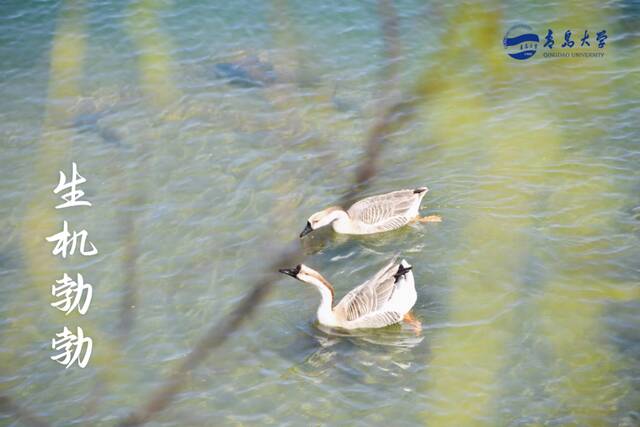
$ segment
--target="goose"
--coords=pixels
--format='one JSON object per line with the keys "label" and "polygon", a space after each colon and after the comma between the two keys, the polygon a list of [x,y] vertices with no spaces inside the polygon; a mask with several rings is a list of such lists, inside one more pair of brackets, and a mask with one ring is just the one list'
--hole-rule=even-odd
{"label": "goose", "polygon": [[321,301],[317,311],[317,319],[321,325],[348,329],[371,328],[379,328],[405,321],[413,325],[416,332],[420,330],[420,323],[409,313],[416,301],[417,297],[412,271],[412,266],[403,259],[399,264],[394,258],[371,278],[345,295],[339,303],[334,307],[334,288],[321,274],[304,264],[300,264],[291,269],[279,269],[282,273],[314,286],[320,292]]}
{"label": "goose", "polygon": [[420,188],[399,190],[384,194],[368,197],[357,202],[346,210],[337,206],[329,207],[310,216],[304,229],[300,234],[300,238],[321,227],[331,224],[335,232],[343,234],[371,234],[394,230],[412,222],[440,222],[442,217],[435,215],[420,218],[419,211],[421,201],[428,191],[428,187],[418,187]]}

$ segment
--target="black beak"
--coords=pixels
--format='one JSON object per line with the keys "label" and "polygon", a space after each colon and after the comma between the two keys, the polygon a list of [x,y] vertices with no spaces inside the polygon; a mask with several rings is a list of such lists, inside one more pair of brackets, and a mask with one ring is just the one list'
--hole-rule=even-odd
{"label": "black beak", "polygon": [[295,268],[291,269],[279,269],[279,272],[290,276],[294,278],[297,278],[297,276],[300,271],[301,266],[299,265],[298,264]]}
{"label": "black beak", "polygon": [[300,234],[300,238],[301,238],[310,233],[313,231],[313,228],[312,228],[310,223],[308,221],[304,229]]}

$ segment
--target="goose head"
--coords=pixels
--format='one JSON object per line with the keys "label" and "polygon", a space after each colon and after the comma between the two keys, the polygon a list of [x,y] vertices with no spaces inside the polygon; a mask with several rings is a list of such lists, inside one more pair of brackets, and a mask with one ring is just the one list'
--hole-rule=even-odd
{"label": "goose head", "polygon": [[302,264],[300,264],[295,267],[291,269],[279,269],[279,272],[290,276],[297,279],[302,267]]}
{"label": "goose head", "polygon": [[342,208],[335,206],[324,209],[324,210],[317,212],[310,216],[304,229],[300,234],[300,238],[301,238],[308,234],[317,229],[328,225],[332,223],[337,220],[349,218],[347,214]]}
{"label": "goose head", "polygon": [[300,264],[295,267],[290,269],[280,269],[279,272],[290,276],[303,282],[310,283],[315,281],[319,275],[319,273],[304,264]]}
{"label": "goose head", "polygon": [[334,290],[332,285],[318,272],[303,264],[300,264],[291,269],[280,269],[279,272],[288,275],[301,281],[315,286],[324,294],[327,290],[329,293],[331,301],[334,295]]}

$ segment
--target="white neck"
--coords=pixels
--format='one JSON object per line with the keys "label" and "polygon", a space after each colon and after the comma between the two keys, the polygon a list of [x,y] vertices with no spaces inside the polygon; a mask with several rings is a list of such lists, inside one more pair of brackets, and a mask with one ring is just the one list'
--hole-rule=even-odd
{"label": "white neck", "polygon": [[352,223],[350,218],[348,214],[344,210],[339,209],[332,211],[329,215],[330,220],[334,231],[344,233],[351,229]]}
{"label": "white neck", "polygon": [[321,280],[314,277],[309,277],[309,283],[315,286],[321,294],[321,302],[317,310],[317,316],[320,323],[329,326],[337,326],[337,322],[332,308],[333,300],[333,296],[332,292]]}

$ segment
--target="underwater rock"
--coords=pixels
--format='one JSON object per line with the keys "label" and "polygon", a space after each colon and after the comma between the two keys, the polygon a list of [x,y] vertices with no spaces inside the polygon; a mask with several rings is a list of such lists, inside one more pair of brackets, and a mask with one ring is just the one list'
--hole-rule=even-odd
{"label": "underwater rock", "polygon": [[94,133],[101,137],[104,142],[118,146],[122,146],[122,141],[120,136],[115,130],[100,124],[100,120],[106,117],[114,111],[110,108],[100,110],[95,103],[89,100],[83,100],[80,104],[73,118],[72,126],[80,133]]}
{"label": "underwater rock", "polygon": [[248,56],[240,60],[234,62],[218,63],[214,65],[214,73],[217,78],[227,79],[228,83],[245,87],[263,87],[277,82],[277,75],[272,64],[262,60],[255,56]]}

